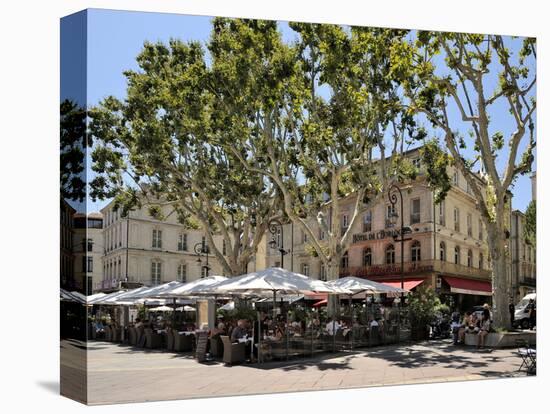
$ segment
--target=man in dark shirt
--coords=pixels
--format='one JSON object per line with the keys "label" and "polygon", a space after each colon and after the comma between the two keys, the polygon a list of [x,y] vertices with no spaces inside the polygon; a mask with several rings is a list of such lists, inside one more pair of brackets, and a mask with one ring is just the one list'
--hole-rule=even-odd
{"label": "man in dark shirt", "polygon": [[511,323],[511,326],[514,327],[515,319],[515,306],[512,300],[513,299],[510,299],[509,306],[509,311]]}
{"label": "man in dark shirt", "polygon": [[246,331],[244,327],[245,323],[245,321],[241,319],[237,323],[237,327],[234,328],[231,334],[231,342],[238,342],[238,340],[246,336]]}

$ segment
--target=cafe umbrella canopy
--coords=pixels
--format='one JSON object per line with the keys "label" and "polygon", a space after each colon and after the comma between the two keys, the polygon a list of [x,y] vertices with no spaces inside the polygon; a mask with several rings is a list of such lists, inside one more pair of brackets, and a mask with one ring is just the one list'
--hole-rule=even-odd
{"label": "cafe umbrella canopy", "polygon": [[406,293],[407,291],[402,289],[390,286],[386,284],[352,276],[348,276],[327,282],[329,284],[336,287],[345,289],[352,292],[354,294],[365,292],[376,294],[384,294]]}
{"label": "cafe umbrella canopy", "polygon": [[245,292],[259,294],[272,291],[274,302],[276,302],[276,294],[291,294],[312,292],[325,293],[343,293],[350,294],[349,290],[334,286],[322,281],[313,279],[301,274],[277,267],[274,267],[232,278],[209,287],[208,290],[210,294],[231,294]]}

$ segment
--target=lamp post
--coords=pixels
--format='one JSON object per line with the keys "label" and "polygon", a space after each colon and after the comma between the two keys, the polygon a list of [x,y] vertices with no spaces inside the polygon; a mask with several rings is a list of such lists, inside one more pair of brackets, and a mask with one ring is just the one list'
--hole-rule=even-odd
{"label": "lamp post", "polygon": [[202,260],[201,258],[204,254],[206,257],[206,264],[203,266],[201,266],[201,278],[203,278],[202,273],[202,269],[206,269],[206,277],[208,277],[210,268],[209,265],[209,249],[207,245],[202,243],[203,242],[200,242],[194,245],[194,252],[198,255],[197,262],[202,265]]}
{"label": "lamp post", "polygon": [[[388,198],[392,207],[389,219],[392,225],[395,226],[399,216],[396,212],[395,207],[399,196],[400,208],[400,225],[399,232],[393,236],[394,241],[400,241],[400,248],[401,264],[400,269],[401,289],[404,290],[404,242],[407,240],[411,240],[411,238],[405,238],[405,233],[411,233],[413,229],[404,226],[403,201],[402,191],[396,184],[392,184],[388,190]],[[404,305],[404,295],[401,291],[401,305]]]}
{"label": "lamp post", "polygon": [[[281,255],[281,267],[284,268],[284,256],[290,252],[285,250],[283,246],[284,242],[283,227],[282,223],[278,219],[273,219],[269,221],[268,226],[269,232],[273,235],[272,239],[269,243],[270,247],[274,249],[278,249]],[[280,246],[277,242],[275,238],[278,228],[280,228],[281,239],[280,240]]]}

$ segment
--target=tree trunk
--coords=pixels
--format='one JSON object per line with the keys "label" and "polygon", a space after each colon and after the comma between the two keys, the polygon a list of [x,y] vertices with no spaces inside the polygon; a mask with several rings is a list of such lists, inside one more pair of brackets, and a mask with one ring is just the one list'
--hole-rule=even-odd
{"label": "tree trunk", "polygon": [[[330,294],[329,293],[327,301],[327,315],[330,317],[339,317],[340,309],[338,295]],[[337,280],[339,277],[339,260],[331,260],[330,265],[329,263],[328,269],[327,280]]]}
{"label": "tree trunk", "polygon": [[495,327],[510,329],[512,324],[509,317],[508,306],[510,291],[510,284],[508,278],[508,262],[505,247],[505,239],[504,230],[502,225],[497,224],[492,226],[488,231],[488,243],[492,262],[492,266],[493,310],[493,322]]}

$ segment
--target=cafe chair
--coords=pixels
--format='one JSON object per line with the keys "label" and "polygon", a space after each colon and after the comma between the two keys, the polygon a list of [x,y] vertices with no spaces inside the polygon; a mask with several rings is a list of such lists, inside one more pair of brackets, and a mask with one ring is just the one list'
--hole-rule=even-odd
{"label": "cafe chair", "polygon": [[174,348],[174,332],[172,328],[167,328],[166,333],[166,348],[168,351],[172,351]]}
{"label": "cafe chair", "polygon": [[111,342],[113,340],[112,337],[112,330],[111,326],[107,325],[106,325],[104,329],[105,335],[105,341]]}
{"label": "cafe chair", "polygon": [[174,331],[174,339],[173,350],[176,352],[187,352],[192,351],[193,345],[193,335],[187,335]]}
{"label": "cafe chair", "polygon": [[134,346],[137,344],[137,331],[135,327],[131,326],[129,327],[128,328],[128,341],[129,345]]}
{"label": "cafe chair", "polygon": [[223,344],[223,361],[225,364],[232,365],[236,363],[240,363],[244,362],[246,358],[245,353],[246,343],[231,343],[229,336],[220,336]]}
{"label": "cafe chair", "polygon": [[213,357],[217,358],[221,358],[223,357],[223,353],[224,347],[221,337],[221,335],[217,334],[213,335],[210,339],[210,352]]}
{"label": "cafe chair", "polygon": [[141,326],[137,328],[136,329],[136,346],[141,347],[141,348],[145,347],[145,339],[144,328],[145,327]]}
{"label": "cafe chair", "polygon": [[161,347],[162,343],[162,336],[155,332],[150,328],[146,328],[145,331],[145,346],[150,349],[158,348]]}
{"label": "cafe chair", "polygon": [[536,349],[530,347],[527,341],[522,339],[516,340],[517,349],[518,354],[522,360],[522,362],[518,370],[520,372],[524,366],[527,374],[528,375],[536,373]]}

